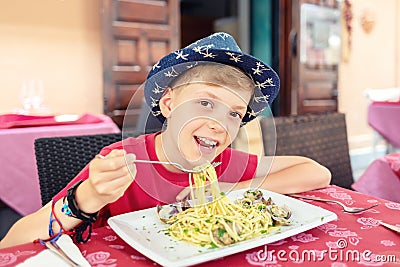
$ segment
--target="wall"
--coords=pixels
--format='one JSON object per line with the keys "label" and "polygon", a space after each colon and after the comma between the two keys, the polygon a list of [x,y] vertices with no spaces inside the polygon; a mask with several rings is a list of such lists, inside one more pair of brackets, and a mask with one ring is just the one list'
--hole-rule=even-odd
{"label": "wall", "polygon": [[[45,86],[45,100],[55,113],[81,113],[85,112],[102,113],[102,95],[101,36],[101,0],[15,0],[0,2],[0,69],[1,73],[0,86],[0,113],[10,112],[19,105],[19,94],[22,80],[32,78],[41,78]],[[367,124],[366,112],[368,103],[362,92],[367,88],[400,87],[400,0],[352,0],[354,18],[353,22],[352,47],[348,62],[342,62],[340,67],[339,94],[339,111],[346,112],[350,149],[372,146],[372,131]],[[360,23],[361,13],[366,6],[375,11],[376,25],[369,34],[363,32]]]}
{"label": "wall", "polygon": [[[399,55],[400,47],[400,1],[396,0],[352,0],[353,14],[352,48],[349,55],[348,62],[342,62],[339,71],[339,111],[346,113],[350,149],[355,149],[372,146],[372,130],[367,123],[367,110],[368,102],[363,93],[366,88],[377,88],[400,87],[400,59]],[[369,34],[363,31],[360,23],[361,15],[365,8],[369,8],[374,13],[376,21],[375,26]]]}
{"label": "wall", "polygon": [[20,89],[23,81],[29,79],[42,79],[45,89],[45,103],[56,113],[102,113],[103,106],[102,101],[103,94],[102,85],[101,40],[101,0],[15,0],[11,1],[0,1],[0,70],[1,74],[0,83],[0,113],[12,112],[14,108],[21,106],[20,101]]}

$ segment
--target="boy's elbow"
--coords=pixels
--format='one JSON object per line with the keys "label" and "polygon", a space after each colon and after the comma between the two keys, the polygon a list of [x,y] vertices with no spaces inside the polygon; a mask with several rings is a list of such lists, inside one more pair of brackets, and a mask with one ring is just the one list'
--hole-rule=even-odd
{"label": "boy's elbow", "polygon": [[309,158],[307,158],[308,162],[307,167],[308,165],[308,172],[310,179],[307,181],[309,181],[308,186],[311,187],[306,189],[308,190],[312,190],[326,187],[330,184],[332,176],[332,175],[329,169],[323,165],[322,165],[316,161]]}
{"label": "boy's elbow", "polygon": [[319,188],[321,188],[325,187],[329,185],[331,181],[332,175],[329,169],[322,165],[319,165],[320,170],[320,174],[317,176],[318,180]]}

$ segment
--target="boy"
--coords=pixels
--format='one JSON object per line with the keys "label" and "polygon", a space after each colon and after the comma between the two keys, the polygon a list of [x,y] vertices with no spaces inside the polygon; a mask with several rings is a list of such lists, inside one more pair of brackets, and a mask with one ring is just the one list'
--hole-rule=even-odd
{"label": "boy", "polygon": [[168,123],[164,130],[154,134],[143,135],[136,138],[128,138],[103,149],[100,156],[95,158],[49,203],[36,212],[23,218],[14,225],[6,236],[0,243],[0,248],[39,239],[57,238],[58,233],[74,230],[77,241],[85,241],[83,232],[94,223],[95,227],[105,225],[108,218],[123,213],[181,200],[188,194],[188,175],[171,165],[135,163],[135,158],[142,159],[177,162],[189,170],[207,162],[222,162],[216,169],[222,191],[251,187],[258,187],[282,193],[300,192],[327,186],[330,180],[330,173],[326,168],[307,158],[294,156],[268,157],[259,157],[228,148],[237,135],[240,127],[253,119],[269,105],[277,95],[279,88],[279,78],[273,70],[256,58],[242,53],[232,37],[225,33],[216,33],[197,42],[181,50],[176,51],[162,58],[149,73],[144,90],[146,99],[154,116]]}

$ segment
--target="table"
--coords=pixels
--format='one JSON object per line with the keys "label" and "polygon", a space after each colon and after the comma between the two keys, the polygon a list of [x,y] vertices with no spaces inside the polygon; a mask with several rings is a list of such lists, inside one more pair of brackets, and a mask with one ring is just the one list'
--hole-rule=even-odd
{"label": "table", "polygon": [[[345,214],[338,205],[329,203],[315,202],[310,203],[335,212],[338,216],[338,220],[327,223],[318,227],[274,243],[255,248],[198,265],[199,266],[266,266],[270,267],[287,266],[324,266],[338,267],[361,266],[400,266],[400,235],[379,225],[379,221],[400,225],[400,203],[396,203],[362,194],[335,186],[329,186],[323,189],[307,192],[302,194],[329,198],[339,200],[353,206],[364,206],[379,202],[380,206],[358,214]],[[108,226],[96,229],[89,243],[77,245],[83,254],[92,266],[153,266],[158,265],[142,255],[128,245],[115,234]],[[0,250],[0,266],[13,266],[36,254],[44,249],[43,245],[30,243]],[[311,255],[309,259],[307,255]]]}
{"label": "table", "polygon": [[375,160],[371,163],[365,171],[360,177],[352,186],[353,189],[359,192],[382,198],[396,202],[400,202],[400,153],[392,153],[394,154],[389,154]]}
{"label": "table", "polygon": [[368,124],[391,145],[395,147],[400,148],[400,111],[400,102],[372,102],[368,107],[368,111],[367,116]]}
{"label": "table", "polygon": [[31,127],[3,129],[0,130],[0,160],[1,164],[0,185],[0,197],[1,201],[22,215],[26,215],[35,211],[41,207],[41,202],[39,180],[37,172],[35,155],[34,150],[34,140],[38,138],[62,136],[82,135],[112,133],[117,133],[121,131],[116,124],[108,116],[102,115],[98,115],[103,121],[96,123],[49,126]]}

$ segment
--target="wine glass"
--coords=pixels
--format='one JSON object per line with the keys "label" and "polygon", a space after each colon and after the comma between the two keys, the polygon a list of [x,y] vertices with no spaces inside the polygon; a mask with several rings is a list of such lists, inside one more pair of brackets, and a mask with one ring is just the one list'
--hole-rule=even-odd
{"label": "wine glass", "polygon": [[22,83],[21,88],[20,97],[22,104],[22,109],[17,109],[17,113],[26,115],[31,114],[39,114],[50,113],[47,107],[43,105],[44,95],[44,90],[43,81],[39,79],[38,80],[32,79]]}
{"label": "wine glass", "polygon": [[28,82],[24,81],[21,86],[20,93],[20,100],[22,104],[22,109],[17,109],[17,113],[26,115],[30,113],[32,106],[32,99],[29,84]]}
{"label": "wine glass", "polygon": [[40,112],[40,111],[42,107],[44,95],[44,89],[42,80],[31,80],[29,84],[29,89],[31,100],[32,109],[35,113]]}

